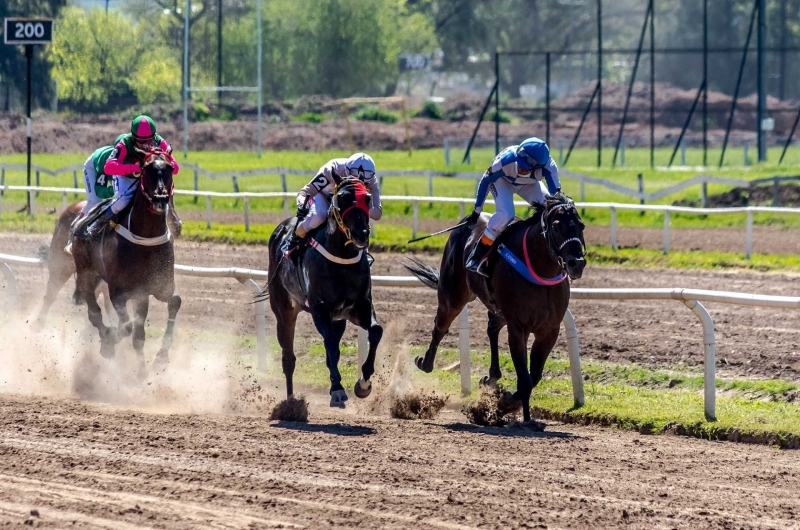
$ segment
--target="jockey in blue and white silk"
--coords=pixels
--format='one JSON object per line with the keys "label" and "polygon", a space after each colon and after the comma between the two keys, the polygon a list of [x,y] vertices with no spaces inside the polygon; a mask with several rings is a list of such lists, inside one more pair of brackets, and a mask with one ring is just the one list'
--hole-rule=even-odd
{"label": "jockey in blue and white silk", "polygon": [[[348,158],[340,158],[332,159],[321,167],[313,179],[301,189],[296,198],[298,219],[303,219],[297,225],[294,236],[289,242],[285,250],[287,256],[303,244],[309,232],[324,223],[327,217],[336,180],[351,177],[357,178],[365,184],[371,195],[369,218],[378,222],[382,216],[382,209],[379,186],[374,161],[370,156],[364,153],[356,153]],[[310,202],[311,206],[306,215],[306,208]]]}
{"label": "jockey in blue and white silk", "polygon": [[[495,240],[511,222],[515,217],[514,198],[515,193],[532,205],[544,204],[546,193],[554,194],[561,189],[557,165],[550,155],[549,146],[542,140],[532,136],[520,144],[507,147],[497,155],[479,183],[474,210],[469,218],[471,222],[477,221],[488,193],[491,192],[495,201],[496,212],[489,221],[480,241],[474,248],[467,261],[466,269],[487,276],[488,254]],[[541,181],[546,182],[547,192],[542,187]]]}

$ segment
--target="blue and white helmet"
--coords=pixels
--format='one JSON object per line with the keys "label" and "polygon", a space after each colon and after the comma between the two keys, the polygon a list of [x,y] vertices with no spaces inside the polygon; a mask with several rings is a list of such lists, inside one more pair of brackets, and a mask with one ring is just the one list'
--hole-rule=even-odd
{"label": "blue and white helmet", "polygon": [[547,165],[550,160],[550,151],[545,141],[534,136],[523,141],[518,147],[516,151],[517,164],[519,168],[525,171],[529,171],[539,167]]}
{"label": "blue and white helmet", "polygon": [[356,153],[349,157],[345,165],[348,174],[365,182],[371,181],[375,176],[376,169],[373,159],[368,155],[364,153]]}

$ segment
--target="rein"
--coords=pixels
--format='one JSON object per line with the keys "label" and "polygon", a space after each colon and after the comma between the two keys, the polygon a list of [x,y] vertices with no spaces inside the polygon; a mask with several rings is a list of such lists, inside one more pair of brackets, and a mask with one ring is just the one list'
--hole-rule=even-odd
{"label": "rein", "polygon": [[[166,195],[160,194],[155,194],[154,196],[150,196],[145,189],[143,175],[139,177],[139,190],[144,198],[148,201],[148,212],[152,214],[156,213],[153,206],[154,199],[168,199],[174,194],[174,182],[173,180],[171,188]],[[161,155],[165,152],[151,148],[142,160],[141,165],[142,173],[144,173],[144,168],[150,158]],[[169,163],[169,159],[165,161]]]}
{"label": "rein", "polygon": [[[582,249],[579,258],[585,257],[586,253],[586,249],[585,244],[577,237],[570,238],[561,243],[557,248],[549,226],[549,220],[552,213],[562,208],[574,208],[574,204],[570,204],[560,203],[546,210],[542,213],[541,222],[542,234],[545,239],[549,255],[555,261],[561,265],[563,270],[565,266],[563,259],[559,256],[559,252],[569,243],[576,242],[580,244]],[[526,260],[528,259],[526,250]]]}
{"label": "rein", "polygon": [[363,205],[359,204],[359,201],[345,209],[344,212],[340,212],[338,204],[338,192],[342,185],[349,184],[363,184],[359,181],[355,179],[344,179],[334,186],[334,189],[331,209],[335,221],[339,229],[348,238],[344,245],[352,244],[353,242],[350,229],[345,224],[343,218],[349,211],[355,208],[363,209],[369,216],[369,211]]}

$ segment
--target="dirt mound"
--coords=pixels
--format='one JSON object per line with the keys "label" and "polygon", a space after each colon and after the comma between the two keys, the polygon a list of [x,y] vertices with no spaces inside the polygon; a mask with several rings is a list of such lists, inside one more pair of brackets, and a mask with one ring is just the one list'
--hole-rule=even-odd
{"label": "dirt mound", "polygon": [[[763,185],[750,188],[737,187],[722,193],[708,196],[706,206],[712,208],[758,206],[773,206],[775,197],[773,185]],[[800,206],[800,184],[789,183],[780,185],[779,190],[779,206],[794,207]],[[701,200],[682,200],[672,203],[677,206],[684,206],[697,207],[701,206]]]}
{"label": "dirt mound", "polygon": [[447,396],[442,397],[435,394],[415,393],[411,393],[402,397],[394,398],[391,404],[390,411],[392,418],[411,420],[422,419],[433,420],[449,400]]}
{"label": "dirt mound", "polygon": [[270,420],[297,422],[308,422],[309,407],[306,399],[302,396],[293,396],[280,402],[274,407],[270,415]]}
{"label": "dirt mound", "polygon": [[465,415],[470,423],[482,426],[502,427],[517,423],[517,419],[515,413],[522,405],[513,398],[511,393],[498,384],[495,388],[483,388],[480,397],[474,402],[464,405],[462,411]]}

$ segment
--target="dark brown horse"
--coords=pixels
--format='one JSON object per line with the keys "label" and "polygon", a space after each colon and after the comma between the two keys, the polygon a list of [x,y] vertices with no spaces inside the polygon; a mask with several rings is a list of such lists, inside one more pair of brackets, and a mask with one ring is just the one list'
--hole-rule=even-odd
{"label": "dark brown horse", "polygon": [[[491,350],[491,366],[489,374],[481,383],[492,385],[502,377],[499,365],[498,341],[500,330],[508,325],[508,343],[517,378],[517,391],[513,396],[515,409],[522,405],[524,421],[530,420],[530,395],[541,378],[544,365],[559,335],[560,325],[569,303],[570,287],[564,276],[564,270],[570,278],[580,278],[585,265],[583,232],[584,226],[572,200],[559,193],[549,198],[543,207],[538,207],[531,219],[511,224],[497,241],[498,249],[501,244],[518,258],[518,265],[533,271],[535,281],[541,280],[541,284],[531,283],[507,261],[493,251],[490,263],[490,279],[465,270],[465,259],[484,231],[488,217],[484,216],[473,227],[465,226],[452,232],[446,246],[439,271],[417,260],[405,266],[425,284],[438,290],[438,307],[430,345],[424,357],[415,359],[416,366],[429,374],[433,369],[437,348],[453,322],[468,302],[478,297],[489,310],[488,334]],[[530,352],[530,371],[528,367],[527,346],[530,334],[535,336]]]}
{"label": "dark brown horse", "polygon": [[282,243],[296,228],[296,218],[288,219],[276,227],[269,241],[270,260],[268,294],[272,311],[276,318],[277,335],[282,351],[282,363],[289,397],[293,396],[293,376],[296,360],[293,346],[297,316],[302,311],[310,312],[317,331],[322,335],[326,352],[326,363],[330,373],[330,406],[344,408],[348,397],[342,385],[338,364],[340,356],[340,342],[348,321],[368,331],[369,353],[361,369],[362,377],[356,382],[354,390],[357,397],[365,399],[370,393],[376,350],[382,336],[382,328],[377,322],[372,302],[370,268],[367,251],[370,231],[368,216],[370,197],[363,183],[356,179],[348,178],[337,182],[327,224],[311,231],[308,237],[310,244],[296,260],[283,257]]}
{"label": "dark brown horse", "polygon": [[[108,358],[114,357],[115,343],[132,333],[134,346],[139,362],[139,376],[143,378],[146,374],[143,352],[145,338],[144,325],[149,308],[149,299],[151,295],[160,301],[168,304],[168,320],[161,348],[154,363],[160,367],[168,363],[168,353],[172,343],[175,319],[181,305],[181,297],[175,292],[174,275],[174,252],[166,218],[173,189],[172,173],[174,169],[167,155],[160,151],[152,150],[148,152],[141,152],[141,175],[138,188],[131,205],[120,213],[120,225],[109,225],[98,231],[94,229],[89,231],[78,229],[73,237],[73,254],[77,272],[77,295],[87,302],[89,320],[98,329],[101,340],[101,354]],[[107,283],[111,300],[119,319],[119,330],[105,325],[95,294],[98,277]],[[135,321],[131,323],[126,306],[127,300],[133,300],[135,308]],[[86,233],[98,233],[94,239]]]}

